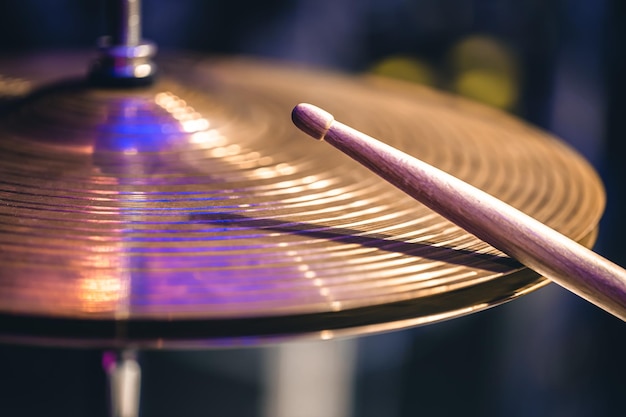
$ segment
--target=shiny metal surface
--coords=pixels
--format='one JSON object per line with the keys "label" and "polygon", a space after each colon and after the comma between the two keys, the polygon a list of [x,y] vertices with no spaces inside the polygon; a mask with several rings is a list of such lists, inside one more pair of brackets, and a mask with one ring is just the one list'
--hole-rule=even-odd
{"label": "shiny metal surface", "polygon": [[[422,88],[367,78],[357,78],[242,59],[211,59],[169,55],[160,62],[166,76],[153,86],[132,90],[92,89],[70,79],[20,100],[6,99],[0,121],[0,333],[3,340],[107,346],[197,346],[252,343],[305,334],[321,337],[387,330],[454,317],[504,302],[544,285],[546,281],[471,235],[458,228],[338,153],[333,155],[302,136],[288,119],[292,107],[300,101],[318,102],[346,122],[364,127],[367,134],[389,137],[390,144],[476,185],[576,240],[591,243],[605,202],[600,180],[587,163],[559,141],[500,112]],[[42,56],[5,62],[0,68],[3,77],[20,78],[34,90],[84,61],[84,56]],[[37,73],[45,61],[48,71]]]}

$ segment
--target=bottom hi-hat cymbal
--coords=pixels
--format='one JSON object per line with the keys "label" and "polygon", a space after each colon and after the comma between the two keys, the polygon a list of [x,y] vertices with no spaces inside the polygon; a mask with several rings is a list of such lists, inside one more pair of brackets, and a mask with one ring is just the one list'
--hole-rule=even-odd
{"label": "bottom hi-hat cymbal", "polygon": [[308,101],[326,107],[339,118],[490,193],[574,239],[590,246],[604,205],[603,187],[591,167],[565,144],[501,112],[428,89],[369,77],[356,78],[244,59],[212,59],[172,55],[159,62],[164,74],[153,86],[126,90],[92,88],[75,79],[71,71],[84,56],[56,56],[6,60],[0,67],[5,83],[0,85],[0,97],[4,97],[0,119],[0,339],[91,346],[200,346],[252,343],[305,334],[323,338],[400,328],[454,317],[496,305],[543,286],[547,281],[411,199],[342,155],[329,153],[307,140],[290,124],[290,111],[297,102]]}

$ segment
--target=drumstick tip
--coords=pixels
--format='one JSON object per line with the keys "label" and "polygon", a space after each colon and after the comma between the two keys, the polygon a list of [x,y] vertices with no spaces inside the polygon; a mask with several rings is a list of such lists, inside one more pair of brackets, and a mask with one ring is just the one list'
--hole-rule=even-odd
{"label": "drumstick tip", "polygon": [[322,140],[330,128],[335,118],[329,113],[313,105],[306,103],[300,103],[293,108],[292,115],[292,121],[300,130],[318,140]]}

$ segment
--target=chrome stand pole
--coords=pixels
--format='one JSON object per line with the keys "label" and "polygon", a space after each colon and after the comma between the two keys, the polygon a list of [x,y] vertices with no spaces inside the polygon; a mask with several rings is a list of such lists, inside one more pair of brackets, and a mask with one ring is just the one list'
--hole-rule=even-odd
{"label": "chrome stand pole", "polygon": [[155,44],[142,39],[141,28],[141,0],[107,0],[107,15],[109,35],[101,38],[98,43],[100,54],[98,58],[93,64],[89,72],[90,80],[96,84],[101,85],[117,87],[146,85],[152,83],[158,69],[152,59],[156,53],[157,49]]}
{"label": "chrome stand pole", "polygon": [[141,370],[137,358],[136,350],[124,350],[120,352],[107,351],[103,353],[102,364],[108,380],[110,417],[138,417],[141,385]]}

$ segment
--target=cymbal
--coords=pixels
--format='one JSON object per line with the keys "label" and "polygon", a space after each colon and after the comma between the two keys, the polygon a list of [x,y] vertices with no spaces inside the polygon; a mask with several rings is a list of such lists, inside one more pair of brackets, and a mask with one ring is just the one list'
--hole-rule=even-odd
{"label": "cymbal", "polygon": [[245,58],[215,58],[173,54],[161,56],[162,75],[153,86],[123,90],[89,87],[74,70],[88,60],[84,54],[52,54],[5,59],[0,66],[0,181],[0,340],[84,346],[203,346],[249,344],[303,336],[327,338],[402,328],[460,316],[508,301],[545,285],[548,281],[421,205],[340,154],[324,152],[290,124],[289,114],[296,102],[313,101],[368,134],[388,138],[390,144],[483,189],[577,241],[591,246],[604,205],[604,192],[600,180],[589,164],[561,141],[502,112],[426,88],[367,76],[356,77]]}

